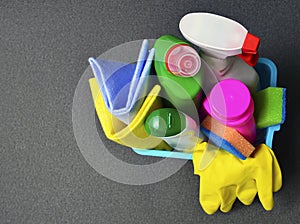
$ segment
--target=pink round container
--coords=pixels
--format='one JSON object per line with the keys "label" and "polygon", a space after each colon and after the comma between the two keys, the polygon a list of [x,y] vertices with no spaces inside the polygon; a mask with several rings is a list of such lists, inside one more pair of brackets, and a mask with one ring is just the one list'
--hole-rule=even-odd
{"label": "pink round container", "polygon": [[194,76],[199,72],[201,65],[201,60],[199,54],[196,52],[197,51],[188,45],[182,44],[177,44],[170,48],[167,53],[165,59],[167,68],[173,75],[185,77],[190,77]]}
{"label": "pink round container", "polygon": [[254,108],[254,103],[251,97],[249,90],[245,84],[238,80],[232,79],[227,79],[219,82],[213,87],[210,93],[203,103],[204,107],[208,114],[223,124],[236,129],[239,133],[245,137],[249,142],[254,143],[256,136],[256,128],[255,121],[253,116]]}

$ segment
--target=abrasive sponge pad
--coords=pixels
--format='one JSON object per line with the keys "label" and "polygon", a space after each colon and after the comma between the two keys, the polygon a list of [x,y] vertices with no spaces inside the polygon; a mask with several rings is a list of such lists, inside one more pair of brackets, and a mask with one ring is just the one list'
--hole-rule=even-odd
{"label": "abrasive sponge pad", "polygon": [[233,128],[224,125],[216,120],[210,116],[207,116],[203,121],[201,124],[200,128],[203,133],[204,134],[217,146],[227,151],[241,159],[245,159],[251,155],[251,154],[255,149],[255,147],[248,141],[237,131]]}
{"label": "abrasive sponge pad", "polygon": [[269,87],[267,88],[262,90],[258,92],[253,95],[254,103],[255,105],[254,116],[256,123],[256,127],[259,128],[264,128],[275,125],[284,123],[286,111],[286,88],[274,87]]}

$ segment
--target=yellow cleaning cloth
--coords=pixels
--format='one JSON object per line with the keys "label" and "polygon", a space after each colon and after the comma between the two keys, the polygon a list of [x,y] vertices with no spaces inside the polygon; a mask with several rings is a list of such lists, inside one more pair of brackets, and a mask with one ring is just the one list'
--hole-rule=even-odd
{"label": "yellow cleaning cloth", "polygon": [[99,87],[95,78],[91,78],[89,81],[90,87],[92,94],[93,99],[97,114],[105,134],[107,138],[118,143],[129,147],[145,149],[150,149],[154,148],[159,149],[171,149],[165,142],[158,138],[148,135],[144,129],[144,121],[149,114],[154,110],[162,107],[161,100],[157,97],[161,89],[159,85],[154,86],[153,88],[145,99],[140,109],[130,124],[128,125],[125,124],[118,119],[109,112],[103,100]]}
{"label": "yellow cleaning cloth", "polygon": [[282,174],[277,160],[272,150],[264,144],[258,145],[251,157],[249,157],[245,160],[241,160],[229,153],[223,150],[219,150],[210,165],[205,170],[199,168],[203,153],[207,146],[207,142],[203,142],[196,146],[196,150],[193,155],[194,174],[199,175],[200,179],[199,200],[204,211],[209,214],[215,213],[219,208],[223,212],[227,212],[231,210],[233,204],[237,197],[244,205],[250,205],[253,201],[257,193],[262,206],[267,210],[271,210],[274,204],[273,197],[273,193],[279,190],[282,185]]}

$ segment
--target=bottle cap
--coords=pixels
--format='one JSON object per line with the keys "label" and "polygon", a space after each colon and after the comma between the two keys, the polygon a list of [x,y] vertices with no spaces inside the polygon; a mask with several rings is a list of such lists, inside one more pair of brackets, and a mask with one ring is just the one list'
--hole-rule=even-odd
{"label": "bottle cap", "polygon": [[210,113],[212,116],[222,120],[231,120],[242,119],[246,116],[252,115],[253,111],[253,107],[251,107],[251,96],[249,91],[246,85],[239,80],[231,79],[226,79],[228,80],[223,80],[216,84],[211,91],[209,95],[207,103],[209,102],[209,105],[206,105],[206,109],[210,107]]}
{"label": "bottle cap", "polygon": [[179,44],[170,48],[167,53],[165,59],[167,68],[173,75],[185,77],[191,77],[196,75],[199,71],[201,66],[201,62],[199,54],[197,53],[195,49],[194,49],[188,45],[180,44]]}
{"label": "bottle cap", "polygon": [[186,128],[186,119],[184,114],[180,112],[173,108],[162,108],[154,111],[146,118],[146,120],[144,124],[145,130],[149,135],[159,137],[167,137],[179,134],[180,132]]}
{"label": "bottle cap", "polygon": [[248,33],[247,33],[242,49],[242,54],[237,55],[242,59],[250,66],[255,66],[257,62],[259,57],[258,50],[259,44],[261,39],[252,34]]}

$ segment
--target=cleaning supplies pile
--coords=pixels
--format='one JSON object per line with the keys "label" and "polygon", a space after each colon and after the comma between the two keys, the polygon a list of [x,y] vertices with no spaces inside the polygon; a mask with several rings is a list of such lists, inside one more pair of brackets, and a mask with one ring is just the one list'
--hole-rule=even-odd
{"label": "cleaning supplies pile", "polygon": [[[95,77],[89,80],[96,111],[105,134],[108,139],[129,147],[152,151],[167,150],[190,154],[193,160],[194,173],[200,176],[199,202],[206,213],[212,214],[219,209],[223,212],[228,212],[237,198],[246,205],[251,204],[257,194],[264,208],[270,211],[273,207],[273,193],[281,189],[282,181],[280,167],[270,144],[258,137],[270,127],[282,124],[285,119],[285,106],[286,90],[275,86],[267,87],[256,65],[259,59],[258,50],[260,39],[250,33],[240,24],[228,18],[208,13],[189,13],[180,20],[179,28],[186,41],[171,35],[165,35],[158,38],[149,51],[149,40],[143,41],[136,63],[129,63],[91,58],[89,60]],[[149,81],[151,67],[154,67],[156,82]],[[191,107],[197,108],[195,117]]]}

